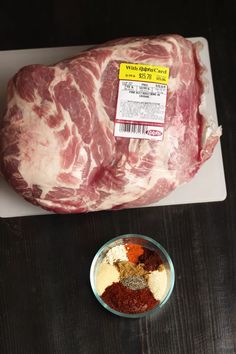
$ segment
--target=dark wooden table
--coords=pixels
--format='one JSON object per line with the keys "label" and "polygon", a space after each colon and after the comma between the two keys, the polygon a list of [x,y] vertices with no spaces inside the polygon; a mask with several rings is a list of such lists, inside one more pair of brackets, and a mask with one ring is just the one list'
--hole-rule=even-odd
{"label": "dark wooden table", "polygon": [[[0,4],[0,50],[91,43],[98,43],[112,38],[133,35],[147,35],[163,33],[179,33],[185,36],[205,36],[209,42],[219,122],[223,125],[222,145],[228,194],[225,202],[93,213],[85,215],[57,215],[29,217],[10,219],[0,219],[0,354],[105,354],[136,353],[191,354],[195,353],[230,354],[236,353],[236,164],[236,106],[235,102],[236,72],[236,6],[233,0],[218,5],[212,0],[160,2],[152,1],[147,2],[131,1],[113,3],[108,1],[90,2],[74,0],[37,1],[34,5],[29,1],[6,2]],[[170,302],[159,315],[147,319],[129,320],[113,316],[102,308],[93,296],[89,282],[89,267],[94,254],[100,245],[112,237],[128,232],[145,234],[153,237],[166,247],[172,257],[176,272],[176,285]]]}

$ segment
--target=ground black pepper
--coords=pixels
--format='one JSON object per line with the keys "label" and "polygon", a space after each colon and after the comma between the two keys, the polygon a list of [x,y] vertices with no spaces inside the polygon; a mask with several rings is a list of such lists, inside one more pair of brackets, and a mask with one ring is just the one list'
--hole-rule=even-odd
{"label": "ground black pepper", "polygon": [[131,289],[134,290],[142,289],[148,286],[148,285],[144,277],[140,276],[130,276],[125,278],[124,278],[121,280],[122,284]]}

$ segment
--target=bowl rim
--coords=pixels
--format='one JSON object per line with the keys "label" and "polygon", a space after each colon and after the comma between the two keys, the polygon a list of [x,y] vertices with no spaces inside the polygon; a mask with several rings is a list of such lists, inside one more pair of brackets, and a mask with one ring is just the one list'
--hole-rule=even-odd
{"label": "bowl rim", "polygon": [[[118,236],[111,239],[101,246],[96,253],[92,261],[90,268],[90,284],[93,292],[95,296],[98,301],[104,308],[112,313],[121,317],[130,318],[136,318],[145,317],[152,314],[157,313],[161,310],[168,301],[173,291],[174,286],[175,282],[175,272],[172,260],[168,253],[165,249],[160,243],[148,236],[140,234],[124,234],[119,236]],[[170,268],[170,286],[168,291],[165,297],[161,303],[157,305],[153,308],[149,310],[142,313],[132,314],[125,313],[121,312],[115,310],[105,303],[102,299],[98,294],[95,285],[95,277],[93,276],[95,272],[95,265],[98,258],[103,250],[112,243],[120,239],[127,239],[132,237],[139,238],[148,241],[162,251],[166,258]]]}

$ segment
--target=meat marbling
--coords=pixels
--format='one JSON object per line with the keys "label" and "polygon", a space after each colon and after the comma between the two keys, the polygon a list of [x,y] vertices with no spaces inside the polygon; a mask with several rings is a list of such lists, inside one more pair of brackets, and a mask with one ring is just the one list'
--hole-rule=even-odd
{"label": "meat marbling", "polygon": [[[205,85],[203,80],[204,70],[199,61],[199,43],[193,44],[179,35],[164,35],[155,37],[128,38],[112,41],[81,53],[77,56],[60,62],[52,66],[32,65],[22,68],[9,83],[6,113],[1,122],[0,143],[0,165],[2,173],[15,190],[30,202],[52,211],[63,213],[75,213],[107,209],[136,207],[156,202],[166,196],[179,185],[190,180],[197,172],[203,162],[210,157],[221,134],[221,128],[211,128],[209,122],[200,109],[204,96]],[[142,139],[120,138],[113,136],[114,121],[118,89],[118,77],[120,62],[139,63],[167,66],[170,70],[163,142]]]}

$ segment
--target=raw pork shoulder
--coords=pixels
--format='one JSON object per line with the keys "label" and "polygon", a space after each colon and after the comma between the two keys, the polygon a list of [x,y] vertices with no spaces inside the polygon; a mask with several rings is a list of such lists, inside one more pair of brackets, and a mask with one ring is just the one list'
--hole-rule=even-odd
{"label": "raw pork shoulder", "polygon": [[[65,60],[53,66],[32,65],[22,68],[9,83],[7,109],[1,125],[0,165],[2,173],[15,190],[30,202],[52,211],[63,213],[76,213],[115,208],[125,208],[141,206],[156,202],[167,195],[179,185],[190,180],[196,173],[203,162],[210,157],[221,133],[220,127],[209,132],[207,118],[200,113],[204,90],[203,69],[199,62],[199,44],[194,44],[178,35],[164,35],[156,37],[127,38],[113,41],[81,53],[76,57]],[[120,62],[137,63],[145,63],[170,67],[164,134],[163,141],[114,137],[113,133],[118,87],[118,76]]]}

